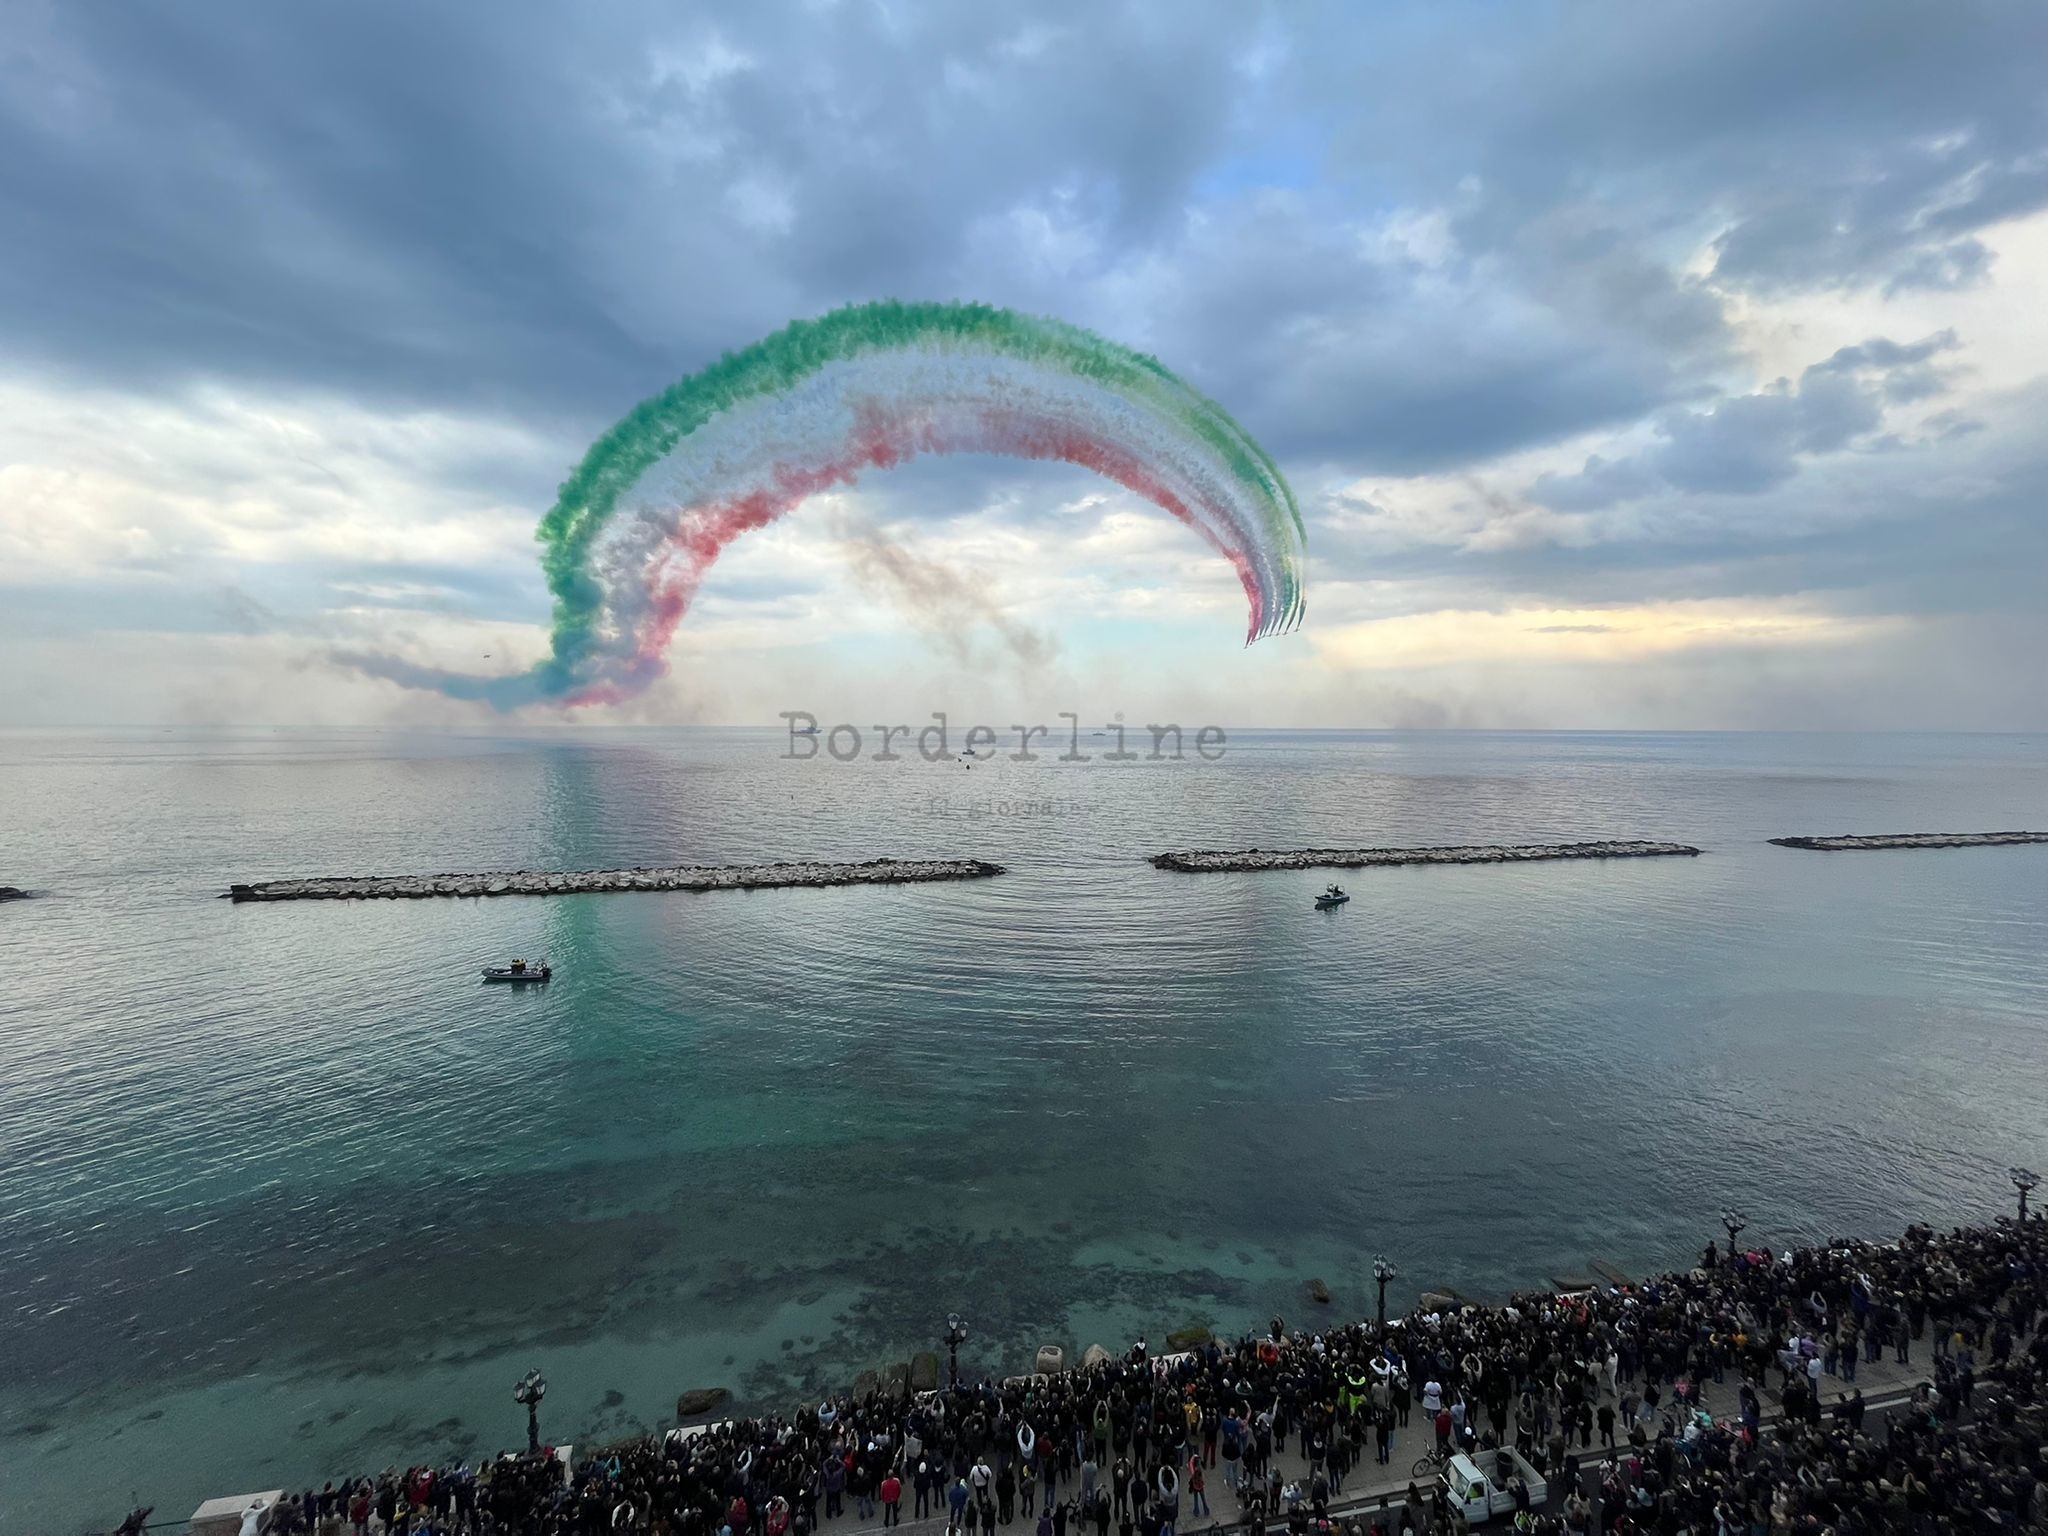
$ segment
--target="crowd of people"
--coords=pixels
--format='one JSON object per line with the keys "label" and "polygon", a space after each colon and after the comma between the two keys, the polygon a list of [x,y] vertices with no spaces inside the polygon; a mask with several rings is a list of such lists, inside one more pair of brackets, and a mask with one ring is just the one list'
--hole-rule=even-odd
{"label": "crowd of people", "polygon": [[[1502,1525],[1564,1536],[2017,1531],[2044,1525],[2044,1383],[2048,1336],[2033,1333],[2048,1270],[2048,1222],[2037,1220],[1786,1252],[1707,1252],[1698,1268],[1634,1286],[1411,1314],[1392,1324],[1289,1331],[1279,1319],[1257,1336],[1156,1359],[1140,1344],[1124,1358],[1058,1374],[838,1399],[794,1413],[671,1431],[602,1450],[566,1467],[549,1453],[504,1456],[474,1467],[416,1468],[295,1494],[274,1512],[271,1530],[325,1536],[599,1536],[809,1536],[817,1530],[942,1520],[951,1536],[1177,1536],[1236,1526],[1255,1536],[1438,1536],[1464,1528],[1469,1514],[1424,1459],[1465,1452],[1489,1469],[1504,1459]],[[1906,1403],[1867,1410],[1856,1372],[1882,1357],[1933,1368]],[[1404,1488],[1395,1443],[1415,1467]]]}

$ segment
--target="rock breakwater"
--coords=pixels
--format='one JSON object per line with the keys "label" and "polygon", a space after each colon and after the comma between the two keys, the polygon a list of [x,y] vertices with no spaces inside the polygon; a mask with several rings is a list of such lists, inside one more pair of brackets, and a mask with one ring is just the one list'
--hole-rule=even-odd
{"label": "rock breakwater", "polygon": [[876,860],[860,863],[786,862],[738,866],[687,866],[556,872],[449,873],[421,876],[326,876],[231,885],[225,896],[235,902],[355,899],[410,899],[520,895],[553,895],[634,891],[705,891],[929,882],[984,878],[1005,873],[1003,866],[980,860]]}
{"label": "rock breakwater", "polygon": [[1698,855],[1699,848],[1672,842],[1610,841],[1529,845],[1460,845],[1431,847],[1214,851],[1202,850],[1156,854],[1149,860],[1158,869],[1182,872],[1228,872],[1448,864],[1476,864],[1563,860]]}
{"label": "rock breakwater", "polygon": [[1803,836],[1773,838],[1768,840],[1772,845],[1820,851],[1841,851],[1871,849],[1950,848],[2048,843],[2048,832],[1992,832],[1963,834],[1919,833],[1879,835]]}

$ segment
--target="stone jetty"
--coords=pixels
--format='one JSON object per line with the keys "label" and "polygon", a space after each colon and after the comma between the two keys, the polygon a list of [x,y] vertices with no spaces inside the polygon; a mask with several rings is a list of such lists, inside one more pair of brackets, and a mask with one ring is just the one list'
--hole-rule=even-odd
{"label": "stone jetty", "polygon": [[1822,851],[1841,851],[1871,849],[1952,848],[2048,843],[2048,832],[1992,832],[1959,834],[1923,833],[1879,835],[1799,836],[1772,838],[1767,841],[1776,846]]}
{"label": "stone jetty", "polygon": [[1005,873],[1003,866],[980,860],[877,860],[860,863],[786,862],[738,866],[685,866],[555,872],[448,873],[423,876],[326,876],[231,885],[225,896],[236,903],[344,899],[407,899],[641,891],[704,891],[928,882],[985,878]]}
{"label": "stone jetty", "polygon": [[1462,845],[1434,847],[1212,851],[1171,852],[1152,856],[1150,862],[1159,869],[1182,872],[1228,872],[1448,864],[1478,864],[1667,856],[1696,856],[1699,848],[1671,842],[1607,841],[1558,844],[1518,845]]}

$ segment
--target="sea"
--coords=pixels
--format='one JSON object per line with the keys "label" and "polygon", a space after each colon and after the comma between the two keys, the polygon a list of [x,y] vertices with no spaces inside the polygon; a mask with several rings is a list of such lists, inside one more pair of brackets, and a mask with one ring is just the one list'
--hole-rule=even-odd
{"label": "sea", "polygon": [[[1397,1267],[1390,1307],[1438,1287],[1489,1300],[1606,1262],[1634,1274],[1694,1262],[1732,1205],[1759,1246],[1989,1219],[2012,1208],[2009,1166],[2048,1164],[2048,846],[1823,854],[1769,846],[1781,834],[2048,829],[2048,739],[2041,736],[1230,731],[1209,753],[1107,762],[1101,737],[977,760],[794,758],[783,727],[451,736],[220,731],[0,732],[0,881],[39,893],[0,914],[0,1532],[104,1530],[134,1503],[177,1520],[203,1499],[523,1446],[514,1382],[540,1368],[544,1437],[584,1444],[662,1425],[683,1388],[727,1387],[736,1407],[794,1407],[940,1342],[950,1312],[966,1321],[963,1373],[1026,1371],[1040,1345],[1121,1347],[1196,1323],[1227,1332],[1370,1316],[1376,1255]],[[1000,878],[914,886],[259,906],[219,899],[230,882],[292,876],[927,856],[996,859]],[[1340,871],[1350,905],[1314,910],[1326,873],[1162,874],[1145,855],[1173,849],[1555,841],[1671,838],[1703,849],[1696,858]],[[479,968],[520,957],[554,965],[546,988],[485,987]]]}

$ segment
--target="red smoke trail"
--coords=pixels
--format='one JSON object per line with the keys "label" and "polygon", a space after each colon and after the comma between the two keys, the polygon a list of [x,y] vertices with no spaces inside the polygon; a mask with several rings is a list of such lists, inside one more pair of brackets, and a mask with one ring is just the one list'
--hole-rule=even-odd
{"label": "red smoke trail", "polygon": [[[814,468],[777,468],[773,485],[734,500],[685,508],[672,538],[647,563],[651,614],[622,673],[567,695],[567,705],[612,704],[633,696],[667,672],[665,654],[712,564],[735,538],[770,524],[816,494],[855,482],[865,468],[890,468],[926,453],[975,451],[1074,464],[1121,484],[1193,528],[1235,567],[1251,607],[1248,641],[1260,632],[1265,608],[1254,565],[1243,549],[1231,547],[1128,448],[1070,422],[994,411],[979,417],[980,431],[965,442],[927,414],[896,412],[871,403],[860,409],[847,453]],[[1227,522],[1227,508],[1211,507],[1220,522]]]}

